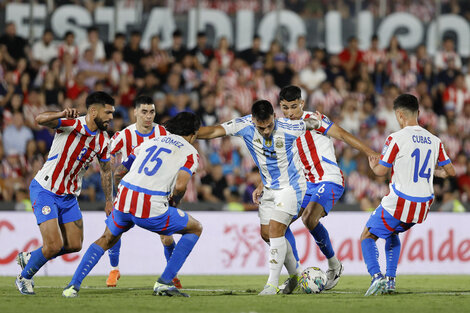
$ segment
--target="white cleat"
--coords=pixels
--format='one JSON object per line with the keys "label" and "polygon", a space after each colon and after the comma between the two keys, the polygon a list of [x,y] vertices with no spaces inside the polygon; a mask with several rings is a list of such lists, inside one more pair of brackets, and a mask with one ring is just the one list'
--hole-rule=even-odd
{"label": "white cleat", "polygon": [[298,285],[299,277],[298,275],[291,275],[290,277],[286,279],[286,280],[283,284],[278,287],[279,291],[279,293],[286,294],[290,294],[294,292]]}
{"label": "white cleat", "polygon": [[265,288],[257,295],[264,296],[270,295],[274,295],[278,294],[279,290],[277,287],[271,284],[267,284],[263,287]]}
{"label": "white cleat", "polygon": [[186,297],[190,297],[189,295],[180,291],[172,284],[168,284],[162,283],[157,280],[157,281],[154,285],[154,290],[153,294],[157,296],[167,296],[171,297],[173,296]]}
{"label": "white cleat", "polygon": [[69,298],[73,298],[78,297],[78,294],[79,290],[73,285],[69,285],[63,290],[62,295],[64,297]]}
{"label": "white cleat", "polygon": [[370,286],[366,292],[364,296],[377,295],[384,293],[386,286],[387,281],[386,280],[381,273],[378,273],[373,276]]}
{"label": "white cleat", "polygon": [[344,267],[342,263],[340,263],[340,266],[336,269],[328,269],[326,273],[327,279],[324,290],[329,290],[333,288],[337,285],[342,274],[344,270]]}
{"label": "white cleat", "polygon": [[18,275],[15,282],[16,286],[21,294],[26,295],[35,295],[31,279],[27,279],[23,277],[20,275]]}
{"label": "white cleat", "polygon": [[[22,271],[25,268],[31,257],[31,253],[29,252],[21,252],[17,255],[16,260],[17,264],[21,267]],[[31,278],[32,286],[34,289],[34,280],[35,279]]]}

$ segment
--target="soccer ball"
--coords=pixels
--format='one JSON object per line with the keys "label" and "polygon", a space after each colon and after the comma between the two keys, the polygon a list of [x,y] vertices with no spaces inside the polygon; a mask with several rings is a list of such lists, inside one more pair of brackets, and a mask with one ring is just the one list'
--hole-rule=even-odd
{"label": "soccer ball", "polygon": [[308,267],[302,272],[299,280],[299,284],[301,288],[305,293],[309,294],[316,293],[320,293],[325,287],[327,281],[327,277],[325,273],[321,269],[317,267]]}

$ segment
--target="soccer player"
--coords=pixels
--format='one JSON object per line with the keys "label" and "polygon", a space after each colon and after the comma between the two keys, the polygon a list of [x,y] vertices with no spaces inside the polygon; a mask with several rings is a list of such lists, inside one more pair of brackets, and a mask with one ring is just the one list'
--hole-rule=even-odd
{"label": "soccer player", "polygon": [[210,139],[230,135],[241,137],[244,141],[259,169],[264,187],[264,195],[259,207],[259,214],[262,234],[268,234],[270,246],[268,256],[270,271],[268,280],[264,288],[259,295],[273,295],[278,293],[278,284],[281,270],[284,263],[290,276],[299,275],[299,269],[291,247],[285,237],[285,232],[293,217],[298,213],[306,188],[306,182],[304,177],[301,173],[300,162],[298,154],[294,152],[295,140],[306,132],[306,130],[321,129],[323,122],[312,118],[296,121],[285,119],[276,119],[271,102],[264,100],[258,100],[252,106],[252,114],[244,117],[235,119],[219,125],[200,128],[198,139]]}
{"label": "soccer player", "polygon": [[150,231],[170,236],[174,233],[182,234],[162,274],[154,286],[154,295],[177,296],[189,296],[178,289],[171,283],[201,235],[202,227],[198,221],[186,213],[175,207],[184,195],[188,182],[198,166],[198,153],[192,145],[196,138],[201,121],[193,114],[188,112],[181,112],[166,123],[166,130],[171,133],[166,136],[158,136],[143,143],[134,149],[127,159],[120,165],[115,174],[115,182],[119,187],[113,210],[106,220],[107,225],[104,234],[90,246],[81,261],[70,283],[63,291],[63,297],[77,297],[82,281],[98,262],[106,250],[112,247],[120,238],[122,234],[132,228],[135,224]]}
{"label": "soccer player", "polygon": [[[363,257],[372,280],[365,296],[375,294],[395,292],[395,281],[401,246],[398,234],[406,231],[418,223],[422,223],[426,218],[434,198],[433,189],[433,175],[440,177],[455,176],[455,170],[443,147],[441,140],[417,124],[419,106],[416,97],[408,94],[403,94],[394,99],[394,112],[401,129],[387,138],[380,157],[369,157],[369,164],[375,174],[381,176],[388,174],[389,169],[392,168],[392,175],[389,187],[391,192],[382,199],[381,203],[371,215],[361,236],[361,242]],[[385,238],[386,268],[386,277],[382,275],[378,259],[379,254],[376,244],[378,238]],[[435,169],[436,164],[442,168]]]}
{"label": "soccer player", "polygon": [[[319,113],[308,112],[303,110],[304,102],[301,98],[301,91],[299,87],[291,85],[283,88],[279,95],[281,109],[285,117],[291,120],[301,120],[312,116],[322,121],[322,128],[312,131],[308,131],[295,141],[304,170],[307,181],[307,190],[301,206],[301,215],[303,223],[309,230],[318,246],[327,259],[329,268],[326,273],[328,279],[324,290],[329,290],[336,286],[344,269],[343,265],[336,257],[326,228],[320,223],[320,219],[328,215],[334,205],[340,198],[344,191],[344,177],[336,161],[334,147],[332,138],[341,140],[369,156],[377,155],[377,153],[351,134],[332,122],[325,116]],[[262,194],[262,186],[258,186],[254,193],[255,198]]]}
{"label": "soccer player", "polygon": [[17,257],[17,261],[23,270],[16,280],[16,285],[20,293],[28,295],[34,294],[32,277],[48,260],[64,254],[81,250],[83,239],[83,225],[82,216],[77,200],[81,190],[82,178],[88,167],[95,157],[99,160],[102,186],[106,197],[105,211],[109,214],[112,209],[112,171],[110,162],[109,139],[106,129],[113,118],[114,106],[114,101],[111,96],[103,92],[96,92],[89,95],[86,99],[87,115],[79,117],[76,109],[67,108],[61,112],[46,112],[39,114],[36,118],[38,124],[56,129],[56,133],[51,147],[47,161],[32,181],[30,187],[30,197],[43,240],[43,246],[32,252],[20,252]]}
{"label": "soccer player", "polygon": [[[136,123],[129,126],[121,131],[116,133],[111,140],[111,156],[117,156],[119,160],[125,160],[132,151],[133,148],[150,139],[160,136],[166,136],[167,132],[164,127],[153,122],[155,117],[155,106],[151,97],[145,96],[138,96],[135,100],[135,105],[134,114],[136,118]],[[107,279],[106,283],[108,287],[116,287],[117,281],[120,277],[119,266],[119,260],[121,241],[120,239],[115,245],[108,250],[109,257],[112,268]],[[164,252],[167,262],[171,256],[175,246],[174,240],[172,236],[161,235],[161,240],[164,247]],[[173,283],[178,289],[182,288],[179,278],[175,277]]]}

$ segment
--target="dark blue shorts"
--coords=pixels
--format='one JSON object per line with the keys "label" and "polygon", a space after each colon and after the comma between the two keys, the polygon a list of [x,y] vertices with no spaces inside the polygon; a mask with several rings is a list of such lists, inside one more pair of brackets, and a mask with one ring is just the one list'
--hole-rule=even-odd
{"label": "dark blue shorts", "polygon": [[393,234],[401,233],[406,231],[415,225],[415,223],[405,223],[399,220],[394,217],[383,208],[381,204],[371,215],[366,225],[369,229],[369,232],[376,236],[380,238],[386,239]]}
{"label": "dark blue shorts", "polygon": [[77,198],[73,195],[58,195],[50,191],[43,188],[37,181],[33,179],[30,185],[30,197],[34,213],[36,217],[38,225],[48,220],[57,218],[59,224],[64,224],[82,219],[82,215],[78,203]]}
{"label": "dark blue shorts", "polygon": [[321,204],[327,214],[330,212],[334,205],[341,197],[344,191],[344,187],[340,185],[330,182],[325,182],[315,183],[307,182],[307,190],[302,203],[302,208],[306,208],[310,202],[315,202]]}
{"label": "dark blue shorts", "polygon": [[107,226],[114,236],[118,236],[125,232],[136,225],[153,232],[164,235],[171,235],[176,232],[183,230],[187,225],[189,217],[188,214],[181,210],[170,206],[164,214],[155,217],[145,218],[139,218],[129,213],[124,213],[118,210],[114,209],[108,217],[106,221]]}

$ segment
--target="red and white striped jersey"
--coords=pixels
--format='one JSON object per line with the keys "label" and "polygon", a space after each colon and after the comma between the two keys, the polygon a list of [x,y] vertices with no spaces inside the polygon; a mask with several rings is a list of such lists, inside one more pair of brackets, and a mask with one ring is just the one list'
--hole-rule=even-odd
{"label": "red and white striped jersey", "polygon": [[182,137],[174,134],[169,134],[166,136],[157,136],[154,138],[146,141],[134,149],[129,156],[126,162],[134,160],[128,172],[122,179],[118,188],[118,193],[114,203],[114,208],[122,212],[131,214],[140,218],[146,218],[158,216],[166,212],[168,208],[168,197],[174,189],[178,172],[181,170],[188,171],[192,176],[198,167],[199,157],[196,149]]}
{"label": "red and white striped jersey", "polygon": [[[340,169],[337,163],[332,139],[327,135],[328,131],[333,124],[325,115],[322,115],[322,127],[316,131],[307,131],[303,136],[296,138],[296,144],[302,164],[303,164],[305,177],[309,182],[316,183],[326,181],[335,183],[344,186],[344,178]],[[302,118],[303,119],[312,117],[313,113],[311,112],[304,112]]]}
{"label": "red and white striped jersey", "polygon": [[149,139],[151,139],[157,136],[164,136],[168,134],[164,127],[155,123],[152,132],[145,134],[140,133],[137,129],[135,123],[130,125],[121,131],[115,133],[111,140],[110,149],[111,155],[116,156],[116,154],[121,154],[121,158],[125,160],[136,146]]}
{"label": "red and white striped jersey", "polygon": [[436,163],[439,166],[443,166],[451,162],[445,151],[441,140],[420,126],[408,126],[397,132],[391,134],[387,139],[383,148],[379,163],[384,166],[392,168],[392,175],[389,187],[391,192],[382,199],[382,205],[391,215],[400,220],[407,223],[422,223],[426,218],[434,197],[433,184],[433,177]]}
{"label": "red and white striped jersey", "polygon": [[100,161],[105,162],[110,160],[109,144],[110,140],[109,136],[106,131],[97,130],[93,133],[86,125],[85,115],[76,119],[60,119],[52,145],[46,162],[40,171],[36,174],[35,179],[43,188],[59,195],[71,194],[78,196],[81,190],[82,178],[90,164],[96,156]]}
{"label": "red and white striped jersey", "polygon": [[300,49],[296,48],[296,49],[289,52],[288,57],[289,64],[291,64],[292,68],[297,72],[299,72],[305,68],[310,64],[311,60],[311,52],[304,48]]}

